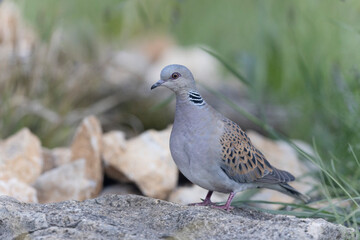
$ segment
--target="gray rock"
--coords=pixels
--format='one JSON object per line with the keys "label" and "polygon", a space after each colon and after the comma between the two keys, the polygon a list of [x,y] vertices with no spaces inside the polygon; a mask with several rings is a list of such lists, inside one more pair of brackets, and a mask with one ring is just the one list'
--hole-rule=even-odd
{"label": "gray rock", "polygon": [[101,197],[81,202],[75,201],[69,201],[47,204],[36,204],[22,203],[10,197],[0,196],[0,239],[293,239],[347,239],[352,238],[353,230],[342,226],[329,223],[321,219],[299,219],[294,217],[279,215],[272,215],[244,208],[236,209],[229,212],[205,207],[195,207],[184,206],[164,201],[133,195],[106,195]]}

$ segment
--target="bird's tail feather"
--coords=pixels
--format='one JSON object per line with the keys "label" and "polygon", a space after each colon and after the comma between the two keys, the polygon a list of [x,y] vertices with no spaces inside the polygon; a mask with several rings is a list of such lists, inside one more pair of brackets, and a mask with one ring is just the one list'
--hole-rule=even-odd
{"label": "bird's tail feather", "polygon": [[286,183],[279,183],[279,184],[268,186],[268,188],[271,188],[278,191],[295,198],[299,199],[305,203],[307,203],[310,201],[310,197],[303,194],[299,192],[288,184]]}

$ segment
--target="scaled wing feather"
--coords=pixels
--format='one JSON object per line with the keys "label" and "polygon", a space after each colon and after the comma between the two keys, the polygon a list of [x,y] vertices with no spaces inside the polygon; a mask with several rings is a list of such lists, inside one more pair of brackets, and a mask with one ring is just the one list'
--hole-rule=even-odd
{"label": "scaled wing feather", "polygon": [[224,132],[220,140],[220,142],[222,147],[221,168],[227,175],[231,179],[237,182],[242,183],[258,182],[265,183],[276,183],[292,181],[295,179],[291,174],[285,171],[279,170],[271,166],[262,153],[252,145],[251,141],[244,131],[235,123],[227,119],[224,119]]}

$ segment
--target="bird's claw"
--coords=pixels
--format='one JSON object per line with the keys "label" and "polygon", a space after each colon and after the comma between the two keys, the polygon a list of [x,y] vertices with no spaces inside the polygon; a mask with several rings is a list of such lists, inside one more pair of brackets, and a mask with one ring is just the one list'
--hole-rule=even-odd
{"label": "bird's claw", "polygon": [[227,204],[223,205],[218,205],[214,204],[210,207],[223,210],[227,211],[231,211],[230,210],[234,209],[234,207],[230,206],[225,205]]}

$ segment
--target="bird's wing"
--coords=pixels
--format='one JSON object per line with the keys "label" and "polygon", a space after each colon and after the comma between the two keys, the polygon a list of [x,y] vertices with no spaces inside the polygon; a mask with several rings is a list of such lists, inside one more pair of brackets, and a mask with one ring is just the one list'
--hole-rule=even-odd
{"label": "bird's wing", "polygon": [[240,183],[248,183],[252,182],[267,183],[277,183],[293,181],[295,178],[288,172],[277,169],[271,165],[260,151],[253,146],[249,138],[243,130],[235,123],[227,119],[224,119],[224,132],[220,139],[220,141],[222,148],[222,154],[220,167],[230,179]]}

